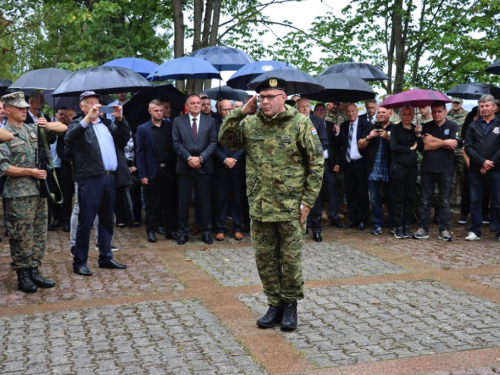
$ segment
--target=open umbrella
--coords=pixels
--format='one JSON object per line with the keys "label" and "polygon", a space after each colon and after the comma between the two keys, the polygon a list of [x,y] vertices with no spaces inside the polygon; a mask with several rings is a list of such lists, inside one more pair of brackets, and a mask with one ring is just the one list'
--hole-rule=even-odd
{"label": "open umbrella", "polygon": [[148,75],[147,79],[153,81],[164,81],[170,79],[180,80],[193,79],[222,79],[219,72],[210,63],[187,56],[182,57],[167,61],[163,63],[156,69]]}
{"label": "open umbrella", "polygon": [[342,63],[333,65],[325,69],[319,76],[330,74],[343,74],[357,77],[367,81],[389,80],[389,78],[382,70],[377,67],[367,63],[360,63],[350,62],[348,63]]}
{"label": "open umbrella", "polygon": [[272,78],[282,79],[286,81],[286,88],[285,92],[288,94],[308,94],[318,92],[324,90],[324,87],[317,82],[311,75],[302,71],[288,68],[284,68],[270,71],[260,75],[248,84],[248,88],[254,89],[262,81]]}
{"label": "open umbrella", "polygon": [[471,83],[469,84],[460,84],[455,86],[448,91],[447,95],[464,99],[469,100],[474,100],[479,99],[482,95],[487,94],[491,94],[496,98],[500,98],[500,89],[493,85],[482,83]]}
{"label": "open umbrella", "polygon": [[126,92],[137,91],[149,87],[154,87],[153,84],[132,70],[125,68],[105,66],[99,66],[85,69],[72,73],[60,83],[54,91],[52,95],[56,97],[59,96],[76,96],[85,91],[94,91],[98,94],[104,94]]}
{"label": "open umbrella", "polygon": [[496,60],[494,63],[486,68],[485,71],[491,74],[500,75],[500,60]]}
{"label": "open umbrella", "polygon": [[227,85],[235,89],[247,90],[248,86],[248,83],[262,74],[273,70],[285,68],[295,69],[293,66],[283,62],[277,61],[268,60],[264,61],[253,62],[246,65],[241,68],[231,76],[231,78],[227,81]]}
{"label": "open umbrella", "polygon": [[146,77],[153,71],[158,67],[158,64],[145,59],[130,57],[125,58],[120,58],[112,60],[102,65],[105,66],[110,66],[127,68],[139,74],[144,77]]}
{"label": "open umbrella", "polygon": [[222,86],[220,87],[216,87],[202,91],[199,95],[205,95],[211,99],[217,101],[223,99],[233,100],[240,101],[244,101],[249,94],[242,90],[237,90],[227,86]]}
{"label": "open umbrella", "polygon": [[381,106],[387,108],[400,108],[404,105],[410,105],[414,107],[414,108],[427,106],[432,105],[433,102],[438,101],[442,102],[447,103],[451,102],[451,99],[445,95],[441,93],[436,91],[419,89],[414,89],[387,97],[380,105]]}
{"label": "open umbrella", "polygon": [[22,90],[26,89],[43,90],[52,90],[56,88],[65,78],[71,74],[71,72],[62,69],[52,68],[48,68],[44,69],[41,69],[30,71],[24,74],[9,86],[9,90]]}
{"label": "open umbrella", "polygon": [[12,81],[8,79],[0,79],[0,95],[3,95],[8,92],[8,88],[12,83]]}
{"label": "open umbrella", "polygon": [[246,65],[254,61],[248,54],[236,48],[220,46],[211,46],[191,52],[190,56],[196,58],[205,60],[211,64],[219,71],[226,71],[237,70]]}
{"label": "open umbrella", "polygon": [[372,88],[363,80],[357,77],[340,74],[330,74],[316,77],[317,82],[321,85],[325,87],[325,90],[310,94],[304,95],[313,100],[324,102],[357,102],[362,100],[373,99],[375,98],[376,94]]}

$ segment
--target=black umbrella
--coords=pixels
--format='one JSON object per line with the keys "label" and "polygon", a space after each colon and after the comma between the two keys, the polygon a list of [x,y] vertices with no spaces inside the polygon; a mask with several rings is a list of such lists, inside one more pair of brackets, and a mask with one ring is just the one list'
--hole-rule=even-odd
{"label": "black umbrella", "polygon": [[72,73],[59,84],[54,91],[53,96],[76,96],[80,94],[84,91],[94,91],[98,94],[106,94],[137,91],[149,87],[154,87],[154,85],[136,72],[126,68],[106,66],[99,66],[85,69]]}
{"label": "black umbrella", "polygon": [[491,94],[496,98],[500,98],[500,89],[491,84],[479,83],[472,83],[468,84],[460,84],[455,86],[448,91],[447,95],[468,100],[475,100],[479,99],[482,95],[487,94]]}
{"label": "black umbrella", "polygon": [[500,75],[500,60],[497,60],[491,65],[485,69],[485,71],[491,74]]}
{"label": "black umbrella", "polygon": [[8,88],[12,83],[12,81],[8,79],[0,79],[0,95],[3,95],[7,93],[8,92]]}
{"label": "black umbrella", "polygon": [[340,74],[331,74],[315,77],[318,83],[325,87],[325,90],[315,93],[305,95],[306,97],[316,101],[327,102],[357,102],[362,100],[373,99],[375,98],[376,94],[372,88],[362,79],[357,77]]}
{"label": "black umbrella", "polygon": [[171,104],[171,117],[172,119],[180,115],[183,111],[186,100],[186,96],[181,92],[171,85],[170,84],[157,86],[151,89],[141,90],[132,97],[123,107],[124,115],[129,123],[133,132],[135,133],[138,126],[150,120],[151,116],[148,111],[149,102],[154,99],[168,99]]}
{"label": "black umbrella", "polygon": [[325,69],[319,76],[331,74],[342,74],[357,77],[367,81],[389,80],[389,78],[382,70],[377,67],[367,63],[360,63],[350,62],[348,63],[342,63],[333,65]]}
{"label": "black umbrella", "polygon": [[216,87],[202,91],[199,95],[205,95],[211,99],[218,101],[222,99],[234,100],[239,101],[244,101],[249,94],[242,90],[237,90],[227,86],[222,86],[220,87]]}
{"label": "black umbrella", "polygon": [[260,75],[249,83],[248,88],[253,89],[261,82],[271,78],[282,79],[286,81],[286,88],[285,92],[288,94],[307,94],[317,92],[324,90],[324,87],[317,82],[312,76],[302,71],[294,69],[285,68],[283,69],[278,69],[270,71]]}
{"label": "black umbrella", "polygon": [[71,72],[62,69],[52,68],[48,68],[44,69],[40,69],[28,72],[24,74],[9,86],[10,91],[19,90],[29,89],[40,90],[45,90],[43,89],[52,90],[56,88],[65,78],[71,74]]}

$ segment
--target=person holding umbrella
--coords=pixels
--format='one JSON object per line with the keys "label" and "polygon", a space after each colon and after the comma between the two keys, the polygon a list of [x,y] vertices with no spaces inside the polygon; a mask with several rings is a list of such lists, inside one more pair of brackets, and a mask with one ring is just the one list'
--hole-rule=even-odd
{"label": "person holding umbrella", "polygon": [[48,139],[66,131],[67,127],[59,122],[49,123],[44,119],[39,119],[37,124],[26,124],[27,109],[29,105],[25,100],[23,92],[15,92],[2,97],[8,117],[7,124],[0,135],[7,131],[13,134],[7,139],[0,136],[0,142],[11,141],[0,145],[0,168],[1,174],[7,176],[3,194],[7,202],[7,228],[9,232],[12,261],[11,266],[18,274],[18,289],[26,293],[36,292],[38,288],[51,288],[56,285],[53,281],[45,279],[39,272],[38,268],[41,264],[44,256],[47,240],[47,220],[48,216],[46,199],[40,197],[39,181],[47,178],[47,171],[38,169],[36,165],[38,150],[38,141],[37,128],[46,133]]}

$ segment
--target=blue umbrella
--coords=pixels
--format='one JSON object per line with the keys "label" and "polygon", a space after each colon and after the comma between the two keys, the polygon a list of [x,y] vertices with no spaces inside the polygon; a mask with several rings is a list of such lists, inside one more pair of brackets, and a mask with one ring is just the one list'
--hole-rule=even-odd
{"label": "blue umbrella", "polygon": [[287,63],[276,61],[269,60],[267,61],[260,61],[251,63],[246,65],[241,68],[231,76],[231,78],[227,81],[227,85],[231,87],[236,89],[247,90],[248,83],[254,79],[261,74],[277,69],[287,68],[296,69]]}
{"label": "blue umbrella", "polygon": [[219,72],[208,62],[187,56],[182,57],[167,61],[162,64],[147,77],[148,80],[163,81],[170,79],[180,80],[193,79],[222,79]]}
{"label": "blue umbrella", "polygon": [[211,47],[208,47],[192,52],[190,56],[207,61],[215,67],[219,71],[226,71],[237,70],[246,65],[255,61],[247,54],[237,48],[218,46]]}
{"label": "blue umbrella", "polygon": [[144,59],[138,58],[129,57],[127,58],[121,58],[112,60],[102,65],[107,66],[120,67],[127,68],[139,74],[144,77],[146,77],[153,71],[158,67],[158,64]]}

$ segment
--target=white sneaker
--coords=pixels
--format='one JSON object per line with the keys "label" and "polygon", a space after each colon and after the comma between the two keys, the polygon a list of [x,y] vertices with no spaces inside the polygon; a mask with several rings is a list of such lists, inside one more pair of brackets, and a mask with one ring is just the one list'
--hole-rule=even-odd
{"label": "white sneaker", "polygon": [[464,240],[470,241],[481,240],[481,237],[477,236],[474,232],[469,232],[468,236],[464,238],[466,239]]}

